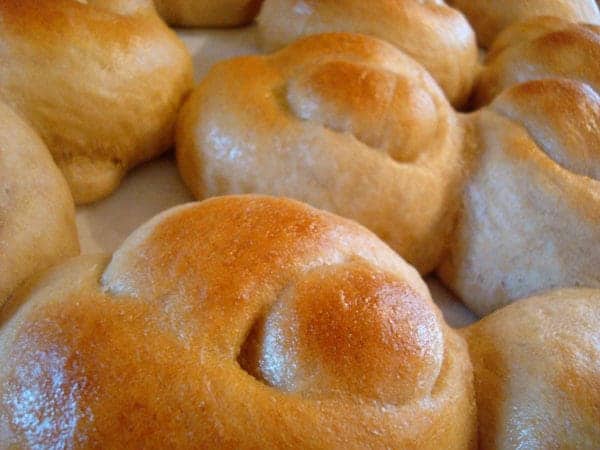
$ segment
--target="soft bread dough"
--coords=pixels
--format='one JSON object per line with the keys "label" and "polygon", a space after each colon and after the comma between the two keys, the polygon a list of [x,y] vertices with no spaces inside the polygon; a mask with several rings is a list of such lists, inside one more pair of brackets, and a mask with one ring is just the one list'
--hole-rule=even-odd
{"label": "soft bread dough", "polygon": [[250,23],[259,11],[262,0],[154,0],[154,3],[160,15],[170,24],[176,26],[201,27],[211,27],[234,26],[244,25]]}
{"label": "soft bread dough", "polygon": [[600,24],[600,11],[595,0],[449,0],[449,3],[464,12],[477,33],[477,37],[480,45],[485,48],[489,47],[500,32],[514,23],[540,16],[558,17],[571,22],[584,22],[596,24]]}
{"label": "soft bread dough", "polygon": [[518,302],[495,313],[465,330],[474,367],[479,423],[479,445],[482,450],[526,448],[537,449],[570,448],[596,450],[600,442],[600,290],[571,289],[554,292]]}
{"label": "soft bread dough", "polygon": [[460,12],[449,7],[441,1],[398,0],[266,0],[258,19],[258,29],[263,49],[270,51],[279,49],[302,37],[314,34],[337,32],[363,33],[386,41],[407,53],[427,69],[440,85],[452,103],[460,107],[468,98],[478,69],[478,54],[474,32]]}
{"label": "soft bread dough", "polygon": [[90,0],[83,2],[72,0],[5,0],[0,3],[0,97],[31,124],[45,142],[66,178],[77,203],[87,203],[105,196],[115,189],[122,177],[129,168],[168,149],[173,144],[173,128],[179,106],[192,84],[192,61],[182,42],[157,16],[151,3],[143,0]]}
{"label": "soft bread dough", "polygon": [[137,230],[109,260],[92,256],[71,260],[20,292],[0,316],[0,442],[10,447],[193,448],[269,449],[294,448],[358,449],[362,448],[453,449],[474,448],[476,431],[472,370],[464,340],[446,325],[419,274],[363,226],[287,199],[249,196],[217,198],[168,210]]}
{"label": "soft bread dough", "polygon": [[73,201],[64,178],[52,160],[48,150],[40,139],[28,125],[4,104],[0,101],[0,301],[0,308],[20,283],[33,274],[78,253],[79,247],[75,222]]}

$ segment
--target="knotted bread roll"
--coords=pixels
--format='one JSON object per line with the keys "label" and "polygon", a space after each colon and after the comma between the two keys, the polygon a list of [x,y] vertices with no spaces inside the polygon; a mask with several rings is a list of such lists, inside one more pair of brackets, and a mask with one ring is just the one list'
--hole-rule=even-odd
{"label": "knotted bread roll", "polygon": [[440,85],[453,104],[462,105],[469,96],[478,68],[477,63],[478,56],[475,34],[461,13],[438,0],[376,0],[366,2],[362,0],[265,0],[258,21],[262,45],[268,51],[277,50],[301,37],[314,34],[334,32],[364,33],[385,40],[410,55],[427,69]]}
{"label": "knotted bread roll", "polygon": [[549,78],[567,78],[585,82],[600,93],[600,26],[573,23],[550,17],[538,17],[514,25],[503,32],[494,43],[489,52],[487,60],[474,89],[474,102],[478,107],[487,104],[508,87],[525,81]]}
{"label": "knotted bread roll", "polygon": [[567,21],[600,24],[600,11],[595,0],[460,0],[449,0],[450,4],[464,12],[477,34],[477,38],[480,45],[485,48],[489,47],[500,32],[514,23],[540,16],[549,16],[561,18]]}
{"label": "knotted bread roll", "polygon": [[463,174],[461,149],[463,130],[456,115],[431,77],[414,61],[387,43],[363,35],[331,34],[308,37],[271,56],[255,56],[239,58],[216,65],[183,107],[177,133],[177,160],[183,179],[198,198],[225,194],[258,193],[292,197],[356,220],[374,231],[421,271],[430,272],[439,261],[446,243]]}
{"label": "knotted bread roll", "polygon": [[474,367],[479,423],[479,446],[482,450],[493,449],[552,449],[556,448],[597,449],[600,443],[600,291],[580,289],[559,291],[522,301],[498,311],[465,330]]}
{"label": "knotted bread roll", "polygon": [[76,227],[73,201],[64,178],[52,160],[48,150],[40,139],[28,125],[4,104],[0,101],[0,308],[20,283],[33,274],[78,253],[79,249]]}
{"label": "knotted bread roll", "polygon": [[449,253],[440,270],[442,278],[476,314],[484,315],[514,300],[553,288],[578,286],[600,288],[600,131],[600,96],[586,84],[568,80],[546,79],[518,85],[503,93],[487,108],[472,116],[470,144],[475,156]]}
{"label": "knotted bread roll", "polygon": [[190,448],[376,448],[461,449],[474,447],[476,430],[470,362],[465,342],[446,324],[417,273],[371,233],[357,224],[289,200],[249,196],[220,198],[170,209],[136,231],[109,261],[95,257],[77,258],[50,272],[7,305],[0,320],[0,443],[15,447]]}
{"label": "knotted bread roll", "polygon": [[154,0],[154,3],[159,13],[169,24],[177,26],[203,27],[210,26],[237,26],[247,24],[251,22],[259,11],[262,0]]}
{"label": "knotted bread roll", "polygon": [[192,82],[192,68],[190,56],[175,34],[169,30],[156,14],[150,0],[3,0],[0,4],[0,97],[31,124],[43,139],[66,178],[77,203],[94,201],[110,193],[130,167],[157,155],[171,146],[176,113]]}

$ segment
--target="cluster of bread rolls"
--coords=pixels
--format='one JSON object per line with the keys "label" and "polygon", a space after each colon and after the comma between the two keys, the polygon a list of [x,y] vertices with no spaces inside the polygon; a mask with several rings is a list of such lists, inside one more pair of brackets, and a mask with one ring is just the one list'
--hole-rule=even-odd
{"label": "cluster of bread rolls", "polygon": [[[600,13],[596,2],[580,0],[519,2],[415,0],[8,0],[0,2],[0,431],[0,448],[408,448],[412,449],[599,448],[600,439]],[[75,205],[109,196],[130,168],[174,146],[181,178],[199,200],[164,212],[135,231],[111,257],[78,255]],[[169,26],[235,26],[254,21],[262,50],[274,53],[237,58],[216,64],[192,93],[192,58]],[[449,327],[421,277],[434,272],[482,320],[462,330]],[[479,61],[477,43],[487,51]]]}
{"label": "cluster of bread rolls", "polygon": [[[553,79],[553,62],[547,58],[539,80],[513,86],[488,106],[464,116],[454,111],[426,71],[396,48],[368,36],[340,33],[310,36],[272,55],[247,57],[224,62],[214,67],[183,107],[177,131],[177,158],[183,178],[198,198],[223,194],[259,193],[292,197],[356,220],[371,229],[424,274],[439,267],[442,278],[477,314],[484,315],[514,300],[549,288],[576,286],[600,287],[600,249],[595,244],[600,238],[600,99],[593,87],[594,61],[576,62],[566,71],[573,79]],[[600,40],[592,29],[556,23],[576,35],[583,34],[593,51],[600,51]],[[480,91],[493,90],[489,75],[500,64],[494,59],[481,74]],[[555,30],[544,28],[540,41]],[[522,53],[527,41],[514,44]],[[510,53],[513,49],[509,42],[503,52]],[[521,64],[535,67],[528,58]],[[584,46],[580,56],[591,54]],[[542,58],[534,51],[531,59]],[[581,57],[571,52],[571,60]]]}

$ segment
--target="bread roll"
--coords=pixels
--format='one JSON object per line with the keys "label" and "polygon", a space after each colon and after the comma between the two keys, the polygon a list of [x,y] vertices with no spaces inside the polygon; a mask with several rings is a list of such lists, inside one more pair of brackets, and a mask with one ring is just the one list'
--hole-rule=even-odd
{"label": "bread roll", "polygon": [[490,50],[485,66],[476,84],[474,92],[474,102],[476,106],[485,105],[510,86],[530,80],[552,78],[568,78],[587,83],[600,93],[600,27],[591,25],[570,23],[560,19],[548,17],[540,17],[524,22],[517,23],[503,32],[498,38]]}
{"label": "bread roll", "polygon": [[570,22],[584,22],[600,24],[600,12],[597,3],[593,0],[462,0],[449,0],[450,4],[464,12],[474,28],[480,45],[485,48],[489,47],[500,32],[514,23],[540,16],[547,16],[558,17]]}
{"label": "bread roll", "polygon": [[4,104],[0,101],[0,308],[19,284],[38,271],[78,253],[79,249],[76,227],[73,201],[64,178],[54,163],[47,149],[35,132]]}
{"label": "bread roll", "polygon": [[251,22],[259,11],[262,0],[154,0],[154,3],[160,15],[170,24],[176,26],[199,27],[208,27],[237,26],[247,24]]}
{"label": "bread roll", "polygon": [[177,160],[183,178],[197,198],[226,194],[259,193],[291,197],[356,220],[374,231],[420,271],[429,272],[438,264],[446,246],[462,186],[464,167],[462,153],[463,129],[455,113],[434,81],[422,67],[389,44],[364,35],[330,34],[308,37],[273,55],[238,58],[215,66],[182,108],[177,131]]}
{"label": "bread roll", "polygon": [[470,141],[476,155],[463,199],[463,203],[449,253],[439,271],[444,281],[477,314],[484,315],[517,299],[554,288],[578,286],[600,288],[600,126],[600,96],[586,84],[568,80],[546,79],[518,85],[506,91],[487,108],[471,117],[473,127]]}
{"label": "bread roll", "polygon": [[497,312],[468,328],[465,332],[474,366],[479,422],[479,446],[482,450],[523,448],[540,449],[574,448],[596,450],[600,442],[600,290],[573,290],[558,291],[519,302]]}
{"label": "bread roll", "polygon": [[445,324],[418,273],[367,230],[351,222],[286,199],[247,196],[220,198],[170,209],[136,231],[110,260],[88,257],[73,260],[53,270],[14,299],[0,318],[0,440],[7,447],[191,448],[375,448],[456,449],[474,448],[476,428],[470,363],[465,342]]}
{"label": "bread roll", "polygon": [[397,0],[376,0],[366,2],[362,0],[266,0],[258,19],[259,29],[262,45],[266,51],[277,50],[304,36],[321,33],[340,32],[363,33],[386,41],[407,53],[426,68],[441,86],[452,103],[459,106],[463,104],[471,91],[477,69],[477,48],[474,32],[460,12],[449,7],[441,1]]}
{"label": "bread roll", "polygon": [[173,144],[173,129],[177,111],[192,82],[192,68],[190,55],[175,34],[169,30],[156,14],[150,0],[3,0],[0,4],[0,97],[31,124],[43,139],[66,178],[77,203],[91,202],[109,194],[129,168],[168,149]]}

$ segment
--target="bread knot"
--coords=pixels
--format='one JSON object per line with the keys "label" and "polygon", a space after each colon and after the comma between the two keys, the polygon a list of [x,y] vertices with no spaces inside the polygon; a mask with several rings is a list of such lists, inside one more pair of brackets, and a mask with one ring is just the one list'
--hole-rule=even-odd
{"label": "bread knot", "polygon": [[417,272],[366,229],[352,222],[287,199],[245,196],[218,198],[169,210],[136,231],[107,263],[103,258],[78,258],[53,271],[15,297],[1,316],[0,351],[11,363],[0,365],[0,437],[4,443],[30,446],[80,442],[86,445],[162,447],[292,448],[469,448],[475,441],[475,415],[470,364],[465,342],[445,323]]}
{"label": "bread knot", "polygon": [[[443,243],[453,214],[448,199],[460,191],[463,127],[456,114],[430,75],[412,59],[385,42],[361,35],[331,34],[308,37],[273,55],[240,58],[216,65],[183,107],[177,133],[177,159],[183,178],[194,193],[200,197],[233,193],[265,193],[296,198],[354,219],[374,230],[421,271],[431,270],[444,249]],[[422,202],[424,192],[428,199]]]}

